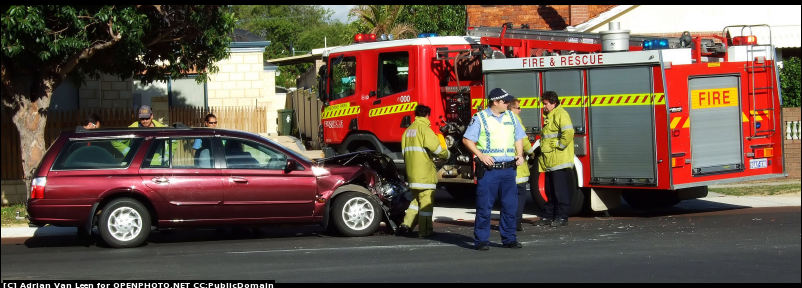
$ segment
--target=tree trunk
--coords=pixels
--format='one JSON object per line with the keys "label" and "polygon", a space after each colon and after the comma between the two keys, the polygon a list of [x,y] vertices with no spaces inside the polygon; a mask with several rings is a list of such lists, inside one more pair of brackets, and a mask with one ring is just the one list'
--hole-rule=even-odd
{"label": "tree trunk", "polygon": [[24,89],[10,89],[18,93],[25,94],[26,91],[28,95],[13,95],[18,108],[14,113],[12,120],[17,128],[20,138],[20,146],[22,153],[21,158],[23,171],[26,182],[28,182],[32,179],[34,171],[37,167],[47,149],[47,143],[45,143],[45,129],[47,121],[47,110],[49,106],[53,88],[54,81],[49,79],[43,79],[28,90]]}

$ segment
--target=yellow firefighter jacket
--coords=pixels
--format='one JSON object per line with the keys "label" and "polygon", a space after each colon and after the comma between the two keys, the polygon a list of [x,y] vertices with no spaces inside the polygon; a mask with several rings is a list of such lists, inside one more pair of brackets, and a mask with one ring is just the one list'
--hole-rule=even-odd
{"label": "yellow firefighter jacket", "polygon": [[415,117],[415,121],[405,130],[402,140],[402,151],[405,163],[407,176],[407,180],[411,189],[427,190],[436,188],[437,178],[437,172],[434,163],[430,157],[430,153],[444,159],[449,158],[450,154],[447,148],[440,145],[440,141],[430,127],[430,121],[425,117]]}
{"label": "yellow firefighter jacket", "polygon": [[[526,183],[529,179],[530,173],[528,165],[526,161],[524,161],[523,165],[517,166],[516,175],[516,184]],[[532,154],[534,151],[528,137],[524,137],[522,140],[522,146],[525,154]],[[520,116],[516,114],[515,115],[523,130],[526,131],[526,127],[522,123]]]}
{"label": "yellow firefighter jacket", "polygon": [[561,169],[573,167],[574,151],[574,129],[569,115],[562,106],[558,106],[550,112],[546,114],[541,132],[541,149],[542,155],[539,159],[539,170],[542,172],[555,171]]}

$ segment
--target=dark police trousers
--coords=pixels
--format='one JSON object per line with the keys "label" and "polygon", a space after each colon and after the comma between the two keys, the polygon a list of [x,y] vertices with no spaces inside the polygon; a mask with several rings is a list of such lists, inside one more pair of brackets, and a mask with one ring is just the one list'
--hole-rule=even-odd
{"label": "dark police trousers", "polygon": [[518,202],[518,194],[516,182],[516,171],[515,167],[507,167],[509,168],[487,170],[479,181],[477,188],[475,225],[474,229],[475,243],[476,245],[489,243],[491,210],[497,198],[501,199],[501,216],[499,228],[503,244],[508,244],[516,242],[516,213]]}
{"label": "dark police trousers", "polygon": [[574,189],[576,189],[573,178],[573,168],[565,168],[545,173],[545,190],[548,201],[545,203],[543,211],[543,217],[554,219],[563,218],[567,219],[571,204],[571,200]]}

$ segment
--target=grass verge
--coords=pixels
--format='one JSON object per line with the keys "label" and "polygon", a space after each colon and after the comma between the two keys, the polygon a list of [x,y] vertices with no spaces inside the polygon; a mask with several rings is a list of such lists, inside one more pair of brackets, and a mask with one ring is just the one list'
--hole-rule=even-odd
{"label": "grass verge", "polygon": [[752,186],[740,187],[712,188],[709,188],[709,192],[713,192],[723,194],[734,196],[759,196],[782,195],[799,193],[802,188],[800,183],[791,183],[793,184],[771,185]]}
{"label": "grass verge", "polygon": [[27,219],[23,218],[22,220],[16,219],[17,211],[19,211],[19,217],[25,217],[27,214],[26,208],[24,204],[16,204],[14,205],[2,206],[2,217],[1,221],[3,227],[8,226],[16,226],[23,225],[28,223]]}

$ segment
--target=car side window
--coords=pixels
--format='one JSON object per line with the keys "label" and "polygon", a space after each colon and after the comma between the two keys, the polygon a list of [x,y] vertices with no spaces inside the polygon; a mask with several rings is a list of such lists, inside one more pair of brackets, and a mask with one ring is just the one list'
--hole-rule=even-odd
{"label": "car side window", "polygon": [[142,140],[143,139],[129,139],[129,148],[124,153],[120,151],[113,146],[113,142],[118,140],[110,139],[106,140],[102,139],[98,140],[80,140],[68,142],[55,161],[53,168],[55,170],[75,170],[96,169],[125,168],[129,166]]}
{"label": "car side window", "polygon": [[191,138],[156,139],[145,158],[143,165],[144,168],[164,168],[193,169],[214,168],[210,138]]}
{"label": "car side window", "polygon": [[277,170],[283,170],[286,165],[287,156],[279,151],[267,146],[253,142],[236,139],[223,139],[226,163],[229,169],[254,169]]}

